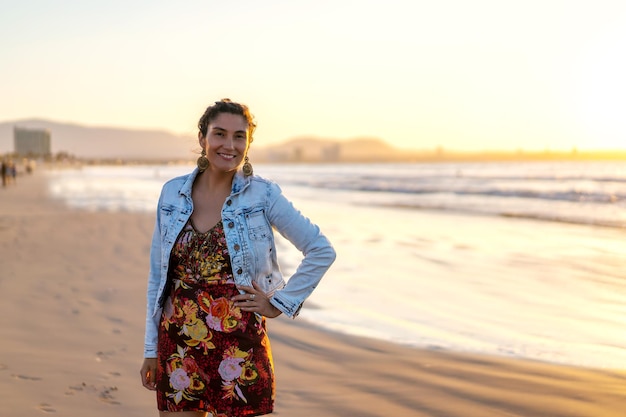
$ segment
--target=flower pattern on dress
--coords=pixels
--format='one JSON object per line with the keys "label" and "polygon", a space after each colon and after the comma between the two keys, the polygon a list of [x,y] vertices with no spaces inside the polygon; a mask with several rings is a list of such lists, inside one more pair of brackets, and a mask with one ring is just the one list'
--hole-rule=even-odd
{"label": "flower pattern on dress", "polygon": [[173,399],[177,405],[184,399],[193,401],[198,399],[198,395],[202,393],[206,387],[205,381],[211,380],[198,366],[194,359],[186,356],[187,348],[178,346],[175,354],[171,355],[167,363],[167,373],[169,376],[169,383],[173,391],[167,394],[168,397]]}
{"label": "flower pattern on dress", "polygon": [[199,295],[198,300],[201,309],[207,313],[205,321],[210,329],[229,333],[242,328],[242,317],[241,310],[235,306],[233,301],[223,297],[215,299],[207,292],[205,291]]}
{"label": "flower pattern on dress", "polygon": [[223,359],[219,366],[219,373],[223,380],[224,398],[238,398],[247,403],[247,401],[240,387],[253,384],[258,380],[259,374],[254,363],[250,361],[250,352],[244,352],[235,347],[232,347],[224,352]]}
{"label": "flower pattern on dress", "polygon": [[172,285],[164,306],[159,329],[157,379],[157,400],[159,409],[165,411],[206,411],[216,417],[235,416],[253,416],[270,413],[273,409],[274,389],[273,366],[265,326],[265,319],[248,312],[243,312],[235,306],[232,297],[238,293],[233,277],[221,221],[207,233],[198,233],[189,221],[181,233],[171,253],[169,275]]}

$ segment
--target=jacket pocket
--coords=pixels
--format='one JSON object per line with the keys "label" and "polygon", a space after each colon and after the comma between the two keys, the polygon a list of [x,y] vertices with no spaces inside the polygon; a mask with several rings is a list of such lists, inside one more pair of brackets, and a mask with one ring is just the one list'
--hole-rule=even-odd
{"label": "jacket pocket", "polygon": [[253,212],[247,213],[245,216],[249,236],[251,240],[271,240],[271,230],[265,214],[263,210],[258,210]]}
{"label": "jacket pocket", "polygon": [[273,237],[272,230],[263,210],[257,209],[244,214],[245,220],[247,227],[248,238],[250,243],[249,247],[251,257],[250,262],[253,267],[252,272],[253,279],[260,283],[263,289],[268,285],[258,281],[264,281],[264,277],[272,275],[272,255]]}
{"label": "jacket pocket", "polygon": [[161,236],[165,236],[167,233],[168,227],[170,227],[172,223],[172,215],[175,207],[169,206],[162,206],[159,208],[160,228]]}

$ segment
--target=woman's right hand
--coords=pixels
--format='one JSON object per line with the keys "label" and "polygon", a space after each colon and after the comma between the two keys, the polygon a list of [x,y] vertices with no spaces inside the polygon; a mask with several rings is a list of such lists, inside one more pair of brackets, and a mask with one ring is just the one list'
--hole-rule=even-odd
{"label": "woman's right hand", "polygon": [[144,360],[140,372],[143,386],[150,390],[156,390],[156,378],[157,358],[144,358]]}

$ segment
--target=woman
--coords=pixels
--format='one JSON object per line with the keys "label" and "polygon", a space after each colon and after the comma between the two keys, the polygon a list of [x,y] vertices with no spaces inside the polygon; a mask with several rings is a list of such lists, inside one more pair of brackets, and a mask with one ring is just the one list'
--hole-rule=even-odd
{"label": "woman", "polygon": [[[141,373],[143,386],[157,392],[157,404],[161,416],[174,412],[194,416],[253,416],[272,413],[274,394],[273,364],[264,318],[273,318],[283,313],[294,318],[307,298],[335,259],[335,252],[326,237],[284,197],[276,184],[253,174],[247,155],[256,125],[247,106],[224,99],[207,108],[200,120],[198,137],[202,151],[197,168],[190,174],[169,180],[163,187],[159,201],[156,224],[151,247],[144,357]],[[286,283],[278,267],[273,227],[304,254],[301,264]]]}

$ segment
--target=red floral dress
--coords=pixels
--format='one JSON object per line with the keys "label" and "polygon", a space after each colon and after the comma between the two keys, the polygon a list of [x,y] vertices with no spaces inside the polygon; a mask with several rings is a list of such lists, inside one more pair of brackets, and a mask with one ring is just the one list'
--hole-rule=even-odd
{"label": "red floral dress", "polygon": [[273,366],[270,346],[265,327],[265,319],[235,307],[231,297],[238,294],[233,277],[227,248],[221,221],[206,233],[199,233],[190,221],[185,226],[171,252],[169,274],[171,293],[165,303],[160,323],[158,342],[157,399],[158,409],[164,411],[208,411],[217,417],[254,416],[272,413],[274,396]]}

